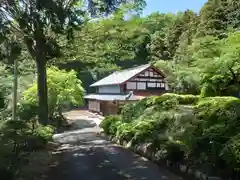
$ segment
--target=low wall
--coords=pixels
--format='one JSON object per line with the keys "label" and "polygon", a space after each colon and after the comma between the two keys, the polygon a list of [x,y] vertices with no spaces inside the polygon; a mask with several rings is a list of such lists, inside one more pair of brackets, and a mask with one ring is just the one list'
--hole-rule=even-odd
{"label": "low wall", "polygon": [[210,176],[196,169],[194,169],[185,164],[177,163],[172,162],[168,160],[164,161],[163,160],[159,160],[159,153],[161,152],[152,152],[154,151],[150,149],[151,145],[150,143],[146,144],[147,143],[133,146],[131,142],[121,141],[119,140],[114,137],[109,137],[109,140],[121,145],[126,148],[130,149],[134,152],[141,155],[141,156],[145,157],[154,162],[160,165],[164,166],[178,174],[184,177],[186,177],[186,179],[193,180],[222,180],[221,178],[213,176]]}

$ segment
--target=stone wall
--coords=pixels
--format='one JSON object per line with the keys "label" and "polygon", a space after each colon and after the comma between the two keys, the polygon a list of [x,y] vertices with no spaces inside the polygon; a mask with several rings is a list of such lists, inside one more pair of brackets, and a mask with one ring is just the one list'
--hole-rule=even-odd
{"label": "stone wall", "polygon": [[115,138],[116,137],[111,137],[110,140],[116,143],[121,145],[126,148],[130,149],[134,152],[141,155],[142,156],[147,158],[152,161],[156,163],[164,166],[171,170],[175,171],[176,172],[187,179],[196,180],[222,180],[221,178],[213,176],[210,176],[196,169],[194,169],[189,166],[185,164],[177,163],[172,162],[168,160],[164,161],[159,159],[159,153],[161,152],[155,152],[151,149],[151,145],[150,143],[146,144],[141,144],[134,146],[131,142],[121,141]]}

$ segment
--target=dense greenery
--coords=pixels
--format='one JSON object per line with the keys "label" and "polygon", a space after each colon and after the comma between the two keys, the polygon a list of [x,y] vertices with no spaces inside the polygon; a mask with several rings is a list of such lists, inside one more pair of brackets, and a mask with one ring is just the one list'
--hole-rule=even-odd
{"label": "dense greenery", "polygon": [[203,169],[207,173],[213,173],[224,176],[232,176],[232,178],[238,179],[237,173],[240,167],[239,158],[239,139],[238,141],[240,126],[240,103],[239,99],[232,97],[217,97],[201,98],[190,95],[184,95],[168,94],[162,96],[150,97],[133,104],[127,104],[123,109],[120,115],[107,117],[102,121],[100,125],[108,135],[113,136],[121,141],[124,140],[135,145],[146,143],[150,143],[150,147],[153,152],[157,152],[159,160],[169,160],[177,162],[186,162]]}
{"label": "dense greenery", "polygon": [[[89,22],[80,30],[76,32],[76,36],[73,44],[68,44],[65,51],[68,56],[57,63],[60,68],[75,69],[83,79],[84,87],[89,91],[88,87],[92,82],[117,69],[127,68],[136,65],[152,62],[160,69],[166,73],[171,89],[178,93],[185,93],[198,94],[202,91],[202,96],[221,95],[231,95],[238,96],[239,88],[239,71],[238,58],[239,49],[238,47],[239,41],[238,23],[233,19],[238,17],[238,12],[237,8],[240,4],[235,0],[228,1],[222,0],[209,0],[202,8],[199,15],[190,10],[174,14],[170,13],[166,14],[156,13],[151,14],[145,17],[140,17],[133,13],[129,12],[127,8],[121,9],[108,18],[104,18]],[[214,91],[212,95],[208,93]]]}
{"label": "dense greenery", "polygon": [[[1,108],[0,137],[1,150],[0,151],[0,157],[1,161],[0,166],[0,175],[5,179],[11,179],[19,177],[19,168],[26,165],[27,161],[26,160],[31,153],[37,150],[44,148],[48,141],[51,141],[52,136],[56,128],[60,128],[62,124],[62,111],[72,105],[81,105],[83,102],[83,96],[84,90],[81,85],[81,81],[77,77],[75,71],[68,72],[60,70],[55,67],[52,67],[47,70],[48,77],[49,99],[49,110],[51,121],[48,122],[54,126],[43,126],[39,123],[37,118],[36,118],[38,110],[37,101],[37,90],[35,81],[27,81],[30,83],[27,87],[24,83],[20,83],[19,101],[18,103],[17,120],[11,120],[11,112],[10,114],[11,103],[6,96],[2,96],[4,104]],[[4,81],[0,89],[3,95],[7,95],[10,90],[7,81]],[[5,72],[10,75],[6,70]]]}
{"label": "dense greenery", "polygon": [[[188,10],[174,14],[153,13],[148,16],[141,17],[141,12],[145,4],[144,0],[137,0],[131,1],[117,0],[83,1],[75,0],[71,1],[65,0],[10,0],[0,2],[0,110],[1,114],[0,131],[1,150],[0,155],[1,167],[1,173],[16,176],[18,167],[22,166],[15,160],[23,160],[22,155],[29,151],[28,147],[33,150],[43,146],[52,134],[53,128],[42,126],[48,124],[56,125],[53,120],[60,115],[64,109],[70,105],[83,105],[82,97],[85,89],[90,93],[89,84],[116,70],[147,63],[152,63],[167,75],[167,80],[172,91],[182,94],[195,94],[189,95],[166,94],[160,97],[148,98],[134,104],[129,104],[123,108],[121,116],[108,117],[101,123],[107,134],[114,135],[121,139],[130,140],[134,143],[151,141],[154,147],[162,154],[161,158],[167,157],[173,160],[188,159],[200,157],[192,162],[209,164],[218,168],[225,168],[228,173],[239,168],[239,139],[238,108],[238,100],[233,98],[222,98],[213,96],[232,96],[239,97],[240,87],[240,26],[240,4],[238,0],[208,0],[198,13]],[[12,97],[13,64],[18,59],[18,98],[17,123],[11,119]],[[196,105],[194,111],[188,104]],[[18,153],[13,155],[8,153],[13,151]],[[123,2],[131,2],[131,4],[123,4]]]}
{"label": "dense greenery", "polygon": [[[21,178],[19,170],[28,163],[27,158],[31,152],[44,148],[46,144],[50,141],[54,130],[62,125],[62,112],[68,107],[83,104],[83,98],[84,90],[81,85],[81,81],[78,79],[75,71],[69,71],[61,70],[51,65],[55,65],[65,58],[67,63],[69,58],[68,47],[70,46],[74,49],[71,43],[75,34],[74,30],[80,29],[92,17],[108,16],[122,5],[127,3],[128,1],[103,0],[95,2],[91,1],[70,0],[33,0],[13,0],[9,1],[1,1],[0,4],[0,92],[0,111],[1,115],[0,128],[0,174],[1,178],[10,180],[12,179]],[[131,1],[131,8],[137,14],[146,3],[141,0]],[[56,124],[56,119],[61,120]],[[18,85],[18,87],[12,85],[14,80],[14,85]],[[13,70],[16,75],[13,77]],[[12,92],[16,92],[13,97]],[[56,127],[49,126],[51,124]],[[16,107],[16,101],[18,102]]]}

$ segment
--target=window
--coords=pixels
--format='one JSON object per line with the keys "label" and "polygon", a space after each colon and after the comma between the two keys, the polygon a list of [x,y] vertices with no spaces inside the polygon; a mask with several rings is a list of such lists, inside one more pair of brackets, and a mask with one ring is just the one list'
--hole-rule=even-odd
{"label": "window", "polygon": [[135,82],[127,82],[127,89],[136,89],[137,87],[136,88],[137,83]]}
{"label": "window", "polygon": [[147,83],[147,86],[150,88],[156,88],[156,83]]}
{"label": "window", "polygon": [[165,83],[161,83],[161,88],[165,88]]}
{"label": "window", "polygon": [[150,77],[153,77],[154,76],[152,71],[150,71],[149,74]]}
{"label": "window", "polygon": [[145,90],[146,88],[146,83],[142,82],[138,82],[137,85],[137,89],[140,90]]}
{"label": "window", "polygon": [[145,71],[145,76],[148,76],[149,74],[149,72],[147,71]]}

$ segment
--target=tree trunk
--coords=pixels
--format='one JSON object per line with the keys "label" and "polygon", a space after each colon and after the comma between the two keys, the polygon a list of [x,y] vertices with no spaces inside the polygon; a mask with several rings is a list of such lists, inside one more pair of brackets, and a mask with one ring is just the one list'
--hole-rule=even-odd
{"label": "tree trunk", "polygon": [[37,76],[38,94],[38,98],[39,112],[38,117],[41,124],[46,125],[48,122],[48,99],[47,84],[46,65],[46,61],[43,50],[41,50],[45,48],[42,46],[41,39],[37,39],[36,42],[36,58],[37,72]]}
{"label": "tree trunk", "polygon": [[18,85],[18,71],[17,73],[18,69],[18,59],[16,59],[18,58],[14,59],[14,74],[13,89],[13,100],[12,115],[12,120],[16,120],[17,106],[17,101]]}

